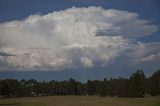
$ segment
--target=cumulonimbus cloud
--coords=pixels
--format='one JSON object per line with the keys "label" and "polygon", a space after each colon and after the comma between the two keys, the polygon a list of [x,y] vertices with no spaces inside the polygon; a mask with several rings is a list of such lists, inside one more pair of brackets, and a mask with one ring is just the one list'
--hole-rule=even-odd
{"label": "cumulonimbus cloud", "polygon": [[12,54],[12,56],[0,56],[0,70],[11,69],[29,69],[33,70],[38,68],[42,70],[45,69],[60,69],[82,67],[86,68],[97,66],[103,66],[107,65],[111,61],[112,61],[123,52],[130,47],[130,39],[149,35],[157,31],[158,29],[155,25],[151,25],[149,21],[145,20],[139,19],[138,14],[125,11],[110,9],[106,10],[100,7],[76,8],[71,8],[66,10],[49,13],[45,15],[32,15],[27,18],[23,20],[6,22],[0,24],[0,52],[8,54]]}

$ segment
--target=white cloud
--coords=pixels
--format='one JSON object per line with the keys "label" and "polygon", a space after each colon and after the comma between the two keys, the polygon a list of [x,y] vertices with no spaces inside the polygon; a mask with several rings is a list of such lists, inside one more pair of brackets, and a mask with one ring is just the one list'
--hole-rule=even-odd
{"label": "white cloud", "polygon": [[155,61],[155,60],[160,61],[160,52],[157,54],[152,54],[141,59],[142,62],[146,62]]}
{"label": "white cloud", "polygon": [[80,59],[84,66],[87,67],[93,67],[93,65],[92,60],[91,60],[87,58],[83,57]]}
{"label": "white cloud", "polygon": [[128,50],[126,54],[127,56],[130,60],[130,62],[138,64],[144,62],[148,62],[155,61],[159,60],[160,44],[159,42],[145,43],[137,42],[139,43],[134,44],[130,44],[130,48]]}
{"label": "white cloud", "polygon": [[111,61],[118,56],[132,45],[128,39],[129,38],[135,38],[149,35],[158,30],[158,29],[155,25],[151,25],[149,21],[139,19],[138,14],[125,11],[122,11],[111,9],[106,10],[102,8],[98,7],[90,7],[86,8],[72,8],[62,11],[55,12],[44,15],[32,15],[25,19],[20,21],[13,21],[0,24],[0,51],[7,54],[11,54],[14,56],[0,56],[0,63],[6,65],[0,65],[1,69],[7,68],[9,69],[13,68],[18,69],[43,69],[60,69],[80,67],[84,67],[105,66]]}

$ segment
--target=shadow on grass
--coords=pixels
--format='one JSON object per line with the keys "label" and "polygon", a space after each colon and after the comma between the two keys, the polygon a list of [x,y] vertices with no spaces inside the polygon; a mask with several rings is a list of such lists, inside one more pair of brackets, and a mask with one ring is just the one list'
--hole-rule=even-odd
{"label": "shadow on grass", "polygon": [[19,103],[3,103],[5,104],[0,104],[0,106],[13,106],[22,105]]}

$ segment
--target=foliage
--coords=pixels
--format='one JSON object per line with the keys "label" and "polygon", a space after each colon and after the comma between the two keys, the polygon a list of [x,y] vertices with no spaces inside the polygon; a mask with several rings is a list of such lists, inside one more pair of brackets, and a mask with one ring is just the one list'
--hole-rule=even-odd
{"label": "foliage", "polygon": [[10,79],[0,80],[0,96],[3,97],[18,97],[37,96],[45,96],[64,95],[79,95],[83,96],[90,95],[98,95],[102,97],[106,96],[119,97],[129,97],[136,98],[138,97],[143,98],[146,94],[150,94],[154,96],[159,95],[160,95],[160,70],[156,71],[151,77],[147,78],[145,76],[143,70],[138,70],[137,72],[132,74],[129,79],[125,78],[120,78],[114,79],[112,78],[108,80],[106,78],[102,81],[96,80],[93,81],[89,80],[85,83],[80,82],[73,79],[72,78],[68,80],[60,81],[52,80],[47,82],[43,81],[44,82],[39,82],[33,79],[28,80],[24,80],[24,79],[19,81],[14,79]]}

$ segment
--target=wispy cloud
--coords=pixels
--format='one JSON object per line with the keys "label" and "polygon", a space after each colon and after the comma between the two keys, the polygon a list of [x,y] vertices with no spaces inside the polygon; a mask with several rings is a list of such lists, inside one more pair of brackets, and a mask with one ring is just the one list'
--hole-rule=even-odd
{"label": "wispy cloud", "polygon": [[141,59],[142,62],[146,62],[155,61],[155,60],[160,61],[160,52],[157,54],[152,54]]}

